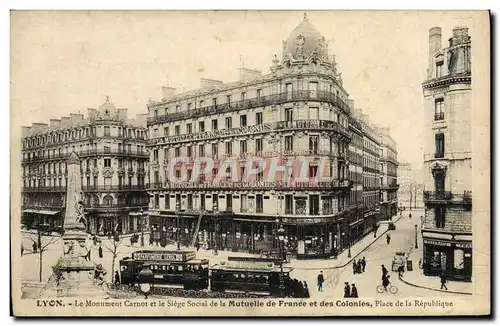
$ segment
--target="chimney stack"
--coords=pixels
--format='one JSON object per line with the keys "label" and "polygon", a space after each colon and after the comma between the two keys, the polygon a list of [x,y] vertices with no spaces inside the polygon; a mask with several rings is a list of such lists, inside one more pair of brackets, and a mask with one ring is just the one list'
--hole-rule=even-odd
{"label": "chimney stack", "polygon": [[165,86],[163,87],[162,88],[162,101],[167,101],[173,98],[175,94],[176,90],[176,89],[172,87]]}
{"label": "chimney stack", "polygon": [[23,126],[22,127],[22,137],[26,137],[30,131],[31,129],[31,127]]}
{"label": "chimney stack", "polygon": [[435,66],[434,55],[441,49],[442,43],[442,37],[441,28],[439,27],[434,27],[429,30],[429,63],[427,71],[427,77],[428,80],[432,79],[435,74]]}
{"label": "chimney stack", "polygon": [[247,81],[255,79],[261,76],[262,74],[262,72],[257,70],[244,68],[240,68],[238,69],[239,81]]}
{"label": "chimney stack", "polygon": [[202,78],[200,80],[200,87],[201,89],[215,87],[219,87],[223,85],[223,82],[218,80]]}
{"label": "chimney stack", "polygon": [[50,127],[55,127],[60,125],[61,121],[62,120],[56,119],[50,119]]}

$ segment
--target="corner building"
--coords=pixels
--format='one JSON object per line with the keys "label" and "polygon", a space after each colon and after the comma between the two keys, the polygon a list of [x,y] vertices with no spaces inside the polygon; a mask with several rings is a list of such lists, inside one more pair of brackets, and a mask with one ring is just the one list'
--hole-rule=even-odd
{"label": "corner building", "polygon": [[87,119],[81,114],[75,114],[59,119],[51,119],[50,124],[35,123],[30,127],[23,127],[22,144],[22,222],[29,227],[36,227],[42,225],[57,229],[62,228],[65,210],[67,179],[67,159],[72,152],[76,153],[80,159],[82,182],[82,189],[85,195],[84,209],[87,221],[87,231],[94,234],[105,234],[117,230],[120,234],[135,232],[140,229],[142,217],[141,209],[147,210],[149,201],[145,187],[145,181],[147,177],[149,156],[146,150],[146,142],[147,132],[145,115],[139,115],[134,119],[127,119],[127,109],[118,109],[108,100],[97,109],[88,109]]}
{"label": "corner building", "polygon": [[437,275],[444,272],[452,279],[461,280],[471,280],[472,270],[472,190],[471,117],[471,40],[466,27],[455,27],[446,47],[442,49],[442,39],[441,28],[435,27],[429,31],[429,62],[427,79],[422,84],[423,89],[426,132],[424,151],[424,166],[425,188],[424,192],[425,218],[422,234],[424,247],[424,274],[429,275]]}
{"label": "corner building", "polygon": [[[325,39],[305,17],[283,44],[281,60],[276,55],[272,61],[269,74],[263,75],[258,71],[241,68],[239,81],[226,84],[216,80],[202,79],[200,89],[177,95],[172,87],[164,87],[162,101],[148,103],[149,116],[148,125],[151,138],[147,141],[150,152],[150,222],[154,236],[173,239],[185,245],[193,244],[196,238],[203,244],[214,248],[237,251],[256,252],[278,248],[277,230],[281,224],[285,230],[284,246],[298,258],[325,258],[343,250],[357,238],[356,225],[365,225],[363,220],[357,224],[356,204],[361,202],[361,179],[357,181],[357,198],[350,194],[354,183],[350,180],[348,156],[352,134],[348,127],[351,114],[347,92],[344,87],[333,56],[329,56]],[[222,161],[230,158],[236,162],[235,171],[240,179],[244,180],[247,158],[259,157],[267,161],[277,157],[284,162],[288,157],[303,156],[309,158],[308,177],[312,180],[319,172],[319,160],[326,160],[327,167],[322,175],[332,177],[331,181],[294,182],[300,171],[296,166],[285,166],[292,181],[287,181],[280,171],[275,176],[276,182],[265,180],[266,173],[259,173],[242,187],[232,183],[215,182],[212,178],[217,173]],[[209,157],[215,161],[211,175],[201,175],[199,179],[192,180],[195,157]],[[175,177],[186,176],[185,182],[172,182],[168,178],[168,165],[176,156],[193,158],[190,162],[176,165]]]}

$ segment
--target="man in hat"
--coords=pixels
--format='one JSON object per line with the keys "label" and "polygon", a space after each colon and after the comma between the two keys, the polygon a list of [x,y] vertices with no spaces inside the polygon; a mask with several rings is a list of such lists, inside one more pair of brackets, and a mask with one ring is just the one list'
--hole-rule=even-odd
{"label": "man in hat", "polygon": [[320,275],[319,273],[317,279],[318,291],[322,292],[323,291],[323,287],[324,279],[323,271],[320,271]]}

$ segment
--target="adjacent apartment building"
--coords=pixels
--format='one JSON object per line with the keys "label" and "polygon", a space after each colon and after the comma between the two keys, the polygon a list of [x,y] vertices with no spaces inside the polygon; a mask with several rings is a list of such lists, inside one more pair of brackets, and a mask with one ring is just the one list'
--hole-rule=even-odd
{"label": "adjacent apartment building", "polygon": [[[364,140],[369,130],[359,122],[352,128],[350,121],[354,121],[351,101],[342,81],[334,56],[329,55],[326,40],[305,17],[284,42],[281,59],[275,56],[271,64],[270,73],[264,75],[259,71],[241,68],[238,81],[231,84],[203,78],[199,89],[180,94],[170,87],[163,87],[163,99],[148,103],[149,119],[150,183],[148,189],[150,196],[150,222],[154,236],[169,238],[186,245],[199,241],[203,245],[221,249],[252,252],[278,248],[278,241],[283,241],[285,248],[300,258],[326,258],[345,249],[374,226],[372,213],[378,208],[378,147]],[[277,159],[282,170],[276,173],[271,181],[266,169],[250,177],[248,162],[257,158],[265,168]],[[299,181],[299,177],[304,171],[304,166],[295,162],[297,157],[307,158],[305,181]],[[210,158],[210,163],[201,163],[203,174],[196,173],[198,158]],[[231,178],[217,178],[221,171],[231,174]],[[351,161],[352,145],[355,138],[355,161]],[[169,176],[173,168],[175,177],[184,179],[173,181]],[[367,194],[362,191],[364,185],[373,191]],[[279,238],[278,231],[282,227],[285,235]],[[329,181],[320,181],[319,176],[329,177]],[[182,163],[177,162],[180,157],[188,157]],[[229,159],[230,167],[223,163]],[[370,159],[362,160],[370,154]]]}
{"label": "adjacent apartment building", "polygon": [[82,114],[72,114],[68,117],[50,120],[50,124],[42,123],[33,123],[31,127],[22,127],[22,223],[32,228],[43,225],[56,229],[61,228],[64,219],[67,178],[66,160],[72,152],[77,154],[81,163],[82,186],[85,196],[84,208],[87,221],[87,231],[94,234],[106,234],[110,232],[128,233],[138,231],[141,226],[142,217],[141,210],[147,210],[149,198],[145,188],[147,177],[149,155],[146,150],[147,129],[146,124],[146,115],[139,115],[134,119],[127,119],[127,109],[117,109],[108,99],[97,109],[89,109],[86,119]]}
{"label": "adjacent apartment building", "polygon": [[392,138],[389,133],[389,128],[379,128],[380,138],[380,164],[379,162],[380,170],[380,214],[379,218],[382,220],[389,220],[398,213],[398,191],[399,187],[398,180],[398,167],[396,142]]}
{"label": "adjacent apartment building", "polygon": [[425,186],[424,194],[425,218],[422,234],[424,246],[424,274],[429,275],[436,275],[443,272],[448,274],[451,279],[470,280],[472,272],[472,230],[471,226],[472,208],[472,199],[471,114],[471,42],[467,27],[455,27],[446,47],[442,47],[442,37],[441,28],[435,27],[429,30],[429,61],[427,78],[422,85],[423,89],[426,130],[424,162]]}

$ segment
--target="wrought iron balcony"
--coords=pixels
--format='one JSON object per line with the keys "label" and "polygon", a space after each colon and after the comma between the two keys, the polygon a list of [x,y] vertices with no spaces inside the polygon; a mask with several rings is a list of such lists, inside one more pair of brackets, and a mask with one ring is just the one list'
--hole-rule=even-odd
{"label": "wrought iron balcony", "polygon": [[147,210],[150,204],[146,203],[123,203],[121,204],[95,204],[85,205],[84,203],[84,210],[90,211],[103,210],[109,210],[111,211],[122,210],[139,211],[140,209]]}
{"label": "wrought iron balcony", "polygon": [[440,120],[444,120],[444,112],[438,112],[434,114],[434,120],[436,121]]}
{"label": "wrought iron balcony", "polygon": [[[174,136],[164,136],[153,138],[148,140],[147,146],[154,146],[160,144],[169,144],[202,140],[215,139],[226,137],[234,137],[247,134],[266,133],[274,132],[278,131],[311,130],[334,132],[350,139],[352,136],[351,132],[345,127],[334,121],[329,120],[303,119],[305,120],[280,121],[258,125],[251,125],[243,127],[239,127],[228,129],[223,129],[215,131],[208,131],[197,133],[185,134]],[[347,151],[344,156],[347,158]]]}
{"label": "wrought iron balcony", "polygon": [[147,123],[148,127],[157,124],[201,117],[218,114],[223,114],[240,110],[280,104],[297,101],[309,101],[328,102],[334,104],[347,114],[351,114],[349,106],[333,93],[325,91],[318,91],[314,92],[306,91],[295,91],[290,92],[251,98],[240,101],[235,101],[230,103],[220,104],[179,112],[162,115],[148,118]]}
{"label": "wrought iron balcony", "polygon": [[41,187],[24,187],[22,188],[22,192],[27,193],[46,192],[66,192],[66,187],[59,186],[55,187],[46,187],[48,186],[43,187],[39,186]]}
{"label": "wrought iron balcony", "polygon": [[99,185],[95,186],[89,185],[91,186],[82,186],[82,190],[86,192],[90,192],[109,191],[145,191],[146,189],[146,185]]}
{"label": "wrought iron balcony", "polygon": [[424,202],[431,203],[443,203],[454,202],[468,204],[472,204],[472,191],[465,191],[462,193],[453,193],[449,191],[424,191],[423,195],[424,199]]}

